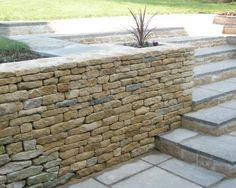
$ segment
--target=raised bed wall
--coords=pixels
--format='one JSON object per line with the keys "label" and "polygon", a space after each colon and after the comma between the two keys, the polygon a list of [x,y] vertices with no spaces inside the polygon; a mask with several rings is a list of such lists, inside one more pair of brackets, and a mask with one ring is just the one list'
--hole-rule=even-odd
{"label": "raised bed wall", "polygon": [[54,58],[15,63],[0,64],[0,187],[52,187],[64,183],[75,175],[80,178],[140,155],[153,149],[155,136],[181,125],[181,114],[191,112],[192,98],[192,88],[193,84],[192,75],[193,52],[191,48],[175,48],[167,49],[159,47],[120,54],[114,54],[108,57],[94,55],[83,57]]}

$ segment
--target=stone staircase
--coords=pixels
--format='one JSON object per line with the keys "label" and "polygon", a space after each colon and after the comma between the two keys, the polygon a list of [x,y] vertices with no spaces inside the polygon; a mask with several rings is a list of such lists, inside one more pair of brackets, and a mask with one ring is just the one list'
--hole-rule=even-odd
{"label": "stone staircase", "polygon": [[182,127],[161,135],[156,138],[156,148],[161,151],[172,155],[188,162],[193,163],[211,170],[217,171],[224,174],[229,177],[236,177],[236,45],[230,44],[227,41],[224,37],[218,37],[206,38],[202,37],[198,38],[187,38],[182,40],[178,39],[169,39],[168,42],[179,43],[185,43],[190,44],[196,47],[195,54],[194,81],[193,96],[192,94],[193,109],[191,113],[185,114],[182,117]]}

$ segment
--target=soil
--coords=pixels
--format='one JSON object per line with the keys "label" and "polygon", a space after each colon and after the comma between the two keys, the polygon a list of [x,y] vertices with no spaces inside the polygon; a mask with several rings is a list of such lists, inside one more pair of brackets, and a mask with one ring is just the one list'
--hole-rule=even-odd
{"label": "soil", "polygon": [[41,55],[31,51],[28,51],[24,52],[10,52],[6,54],[5,52],[4,54],[0,52],[0,63],[8,63],[20,61],[36,59],[40,58],[44,58]]}

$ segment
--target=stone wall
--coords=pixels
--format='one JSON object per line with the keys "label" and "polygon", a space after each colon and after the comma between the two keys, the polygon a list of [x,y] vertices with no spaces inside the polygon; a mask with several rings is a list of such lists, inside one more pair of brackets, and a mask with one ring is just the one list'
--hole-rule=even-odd
{"label": "stone wall", "polygon": [[163,132],[181,126],[181,114],[191,111],[191,94],[193,84],[192,75],[193,52],[191,48],[155,47],[156,48],[139,49],[121,54],[113,54],[105,57],[94,54],[88,56],[61,58],[53,58],[0,65],[0,188],[18,187],[52,187],[64,183],[74,175],[80,178],[140,155],[153,149],[155,136]]}

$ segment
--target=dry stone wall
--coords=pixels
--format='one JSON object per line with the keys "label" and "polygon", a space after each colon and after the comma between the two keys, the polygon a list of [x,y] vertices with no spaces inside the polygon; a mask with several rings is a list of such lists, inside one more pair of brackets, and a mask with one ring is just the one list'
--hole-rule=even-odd
{"label": "dry stone wall", "polygon": [[192,75],[193,52],[191,48],[176,48],[168,49],[157,47],[103,57],[95,54],[91,57],[55,58],[0,65],[0,188],[19,187],[52,187],[64,183],[73,176],[83,177],[152,150],[154,146],[155,136],[163,132],[181,126],[181,114],[191,111],[191,94],[193,84]]}

